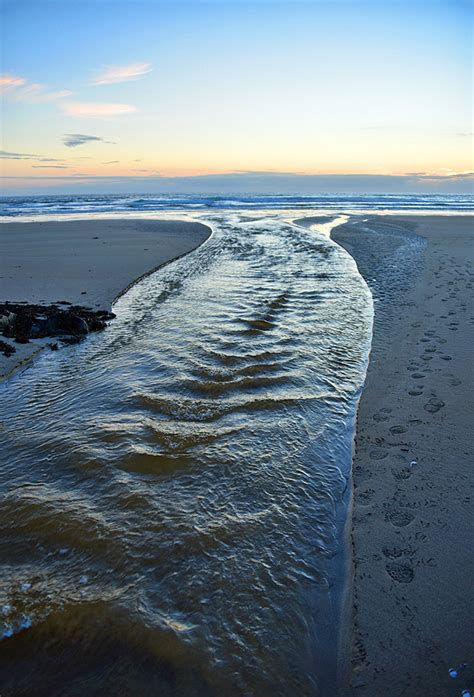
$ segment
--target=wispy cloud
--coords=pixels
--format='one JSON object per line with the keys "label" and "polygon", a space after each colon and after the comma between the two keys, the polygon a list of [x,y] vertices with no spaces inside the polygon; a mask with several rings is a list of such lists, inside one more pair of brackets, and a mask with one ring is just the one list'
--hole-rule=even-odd
{"label": "wispy cloud", "polygon": [[22,153],[0,150],[0,159],[15,160],[33,160],[41,162],[62,162],[65,161],[61,159],[45,157],[34,154],[28,153]]}
{"label": "wispy cloud", "polygon": [[5,74],[0,76],[0,92],[4,92],[13,88],[20,87],[26,83],[26,79],[21,77]]}
{"label": "wispy cloud", "polygon": [[32,165],[32,168],[47,169],[65,169],[70,167],[67,165]]}
{"label": "wispy cloud", "polygon": [[29,153],[20,153],[1,150],[0,153],[0,159],[4,159],[21,160],[37,159],[36,155]]}
{"label": "wispy cloud", "polygon": [[107,119],[128,114],[134,113],[138,110],[134,106],[126,104],[114,103],[73,102],[67,102],[60,105],[63,111],[67,116],[83,117]]}
{"label": "wispy cloud", "polygon": [[101,137],[91,135],[83,134],[79,134],[65,134],[63,138],[64,144],[68,147],[75,147],[83,145],[90,142],[100,142],[108,144],[117,144],[112,141],[107,141]]}
{"label": "wispy cloud", "polygon": [[101,164],[105,165],[116,164],[120,162],[117,160],[112,160],[114,161],[110,161],[102,162]]}
{"label": "wispy cloud", "polygon": [[97,85],[114,84],[134,80],[152,71],[153,69],[151,63],[141,62],[136,62],[125,65],[117,66],[106,66],[98,72],[97,76],[92,80],[92,84]]}
{"label": "wispy cloud", "polygon": [[74,93],[69,90],[52,91],[46,86],[42,84],[29,82],[26,78],[10,75],[2,75],[0,78],[0,92],[4,93],[10,100],[18,102],[35,103],[41,103],[54,102],[70,96]]}
{"label": "wispy cloud", "polygon": [[13,100],[18,102],[35,103],[43,103],[54,102],[70,96],[74,93],[68,90],[54,91],[48,91],[46,87],[37,83],[31,83],[33,84],[28,84],[14,92],[12,96]]}

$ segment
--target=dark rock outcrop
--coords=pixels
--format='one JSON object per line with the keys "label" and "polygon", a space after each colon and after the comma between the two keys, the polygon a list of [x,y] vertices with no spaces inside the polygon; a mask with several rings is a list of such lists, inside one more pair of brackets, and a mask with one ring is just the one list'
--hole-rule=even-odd
{"label": "dark rock outcrop", "polygon": [[[0,303],[0,332],[4,337],[12,339],[18,343],[28,343],[30,339],[52,337],[60,337],[64,343],[75,343],[90,332],[100,331],[106,327],[107,322],[115,317],[114,313],[103,310],[97,311],[76,305],[66,304],[65,300],[48,306],[9,302]],[[3,343],[11,348],[10,344]],[[0,350],[6,350],[0,346]]]}

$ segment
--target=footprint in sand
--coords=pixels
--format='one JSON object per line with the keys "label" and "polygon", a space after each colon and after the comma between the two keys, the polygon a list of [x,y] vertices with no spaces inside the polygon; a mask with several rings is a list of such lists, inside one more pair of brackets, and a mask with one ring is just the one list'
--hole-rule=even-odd
{"label": "footprint in sand", "polygon": [[371,450],[369,454],[371,458],[375,460],[379,460],[383,459],[388,455],[388,451],[382,450]]}
{"label": "footprint in sand", "polygon": [[432,413],[438,412],[439,410],[445,406],[445,404],[442,400],[438,400],[434,398],[431,398],[428,403],[424,405],[424,409],[429,412]]}
{"label": "footprint in sand", "polygon": [[405,427],[401,425],[394,425],[389,429],[392,434],[399,434],[404,433],[407,431],[406,427]]}
{"label": "footprint in sand", "polygon": [[401,510],[393,510],[386,513],[385,519],[389,522],[396,527],[404,527],[408,525],[413,521],[415,516],[411,513],[407,511]]}
{"label": "footprint in sand", "polygon": [[407,467],[404,467],[399,470],[392,469],[392,473],[395,479],[400,480],[406,480],[410,478],[412,476],[413,472],[411,468]]}
{"label": "footprint in sand", "polygon": [[366,504],[370,503],[371,499],[372,499],[375,493],[375,490],[371,489],[367,489],[367,490],[360,492],[357,491],[356,495],[359,500],[362,504]]}
{"label": "footprint in sand", "polygon": [[415,379],[422,379],[426,377],[426,375],[421,373],[413,373],[411,377]]}
{"label": "footprint in sand", "polygon": [[387,548],[389,547],[384,547],[382,550],[383,555],[386,557],[391,559],[398,558],[406,554],[410,551],[399,547]]}
{"label": "footprint in sand", "polygon": [[443,360],[448,361],[452,360],[452,357],[448,355],[442,355],[439,357]]}
{"label": "footprint in sand", "polygon": [[423,392],[422,390],[412,389],[414,390],[409,390],[408,393],[411,396],[419,396],[423,394]]}
{"label": "footprint in sand", "polygon": [[398,562],[388,562],[385,566],[387,572],[392,579],[393,580],[398,583],[411,583],[414,578],[414,572],[413,568],[404,563]]}
{"label": "footprint in sand", "polygon": [[383,422],[388,420],[390,418],[386,415],[376,413],[378,414],[374,414],[372,418],[376,421],[379,422]]}

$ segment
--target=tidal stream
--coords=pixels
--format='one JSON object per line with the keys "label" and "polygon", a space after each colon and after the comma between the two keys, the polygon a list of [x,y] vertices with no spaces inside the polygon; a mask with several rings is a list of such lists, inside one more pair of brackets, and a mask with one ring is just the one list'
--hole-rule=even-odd
{"label": "tidal stream", "polygon": [[29,368],[1,385],[0,543],[0,690],[2,697],[22,695],[126,695],[260,697],[334,696],[345,658],[341,649],[348,542],[345,528],[351,493],[351,465],[356,407],[365,376],[372,325],[372,297],[352,258],[326,235],[330,217],[307,229],[278,215],[214,211],[198,219],[213,226],[213,235],[197,250],[139,282],[114,305],[117,317],[103,333],[89,336],[82,344],[45,354]]}

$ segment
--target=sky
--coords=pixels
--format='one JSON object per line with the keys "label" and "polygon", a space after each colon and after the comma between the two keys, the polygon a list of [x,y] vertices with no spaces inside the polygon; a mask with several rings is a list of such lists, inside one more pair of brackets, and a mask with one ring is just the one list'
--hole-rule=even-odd
{"label": "sky", "polygon": [[0,0],[1,20],[0,89],[2,190],[3,194],[81,192],[230,191],[408,191],[472,191],[472,3],[461,0],[308,0],[304,1],[182,0]]}

